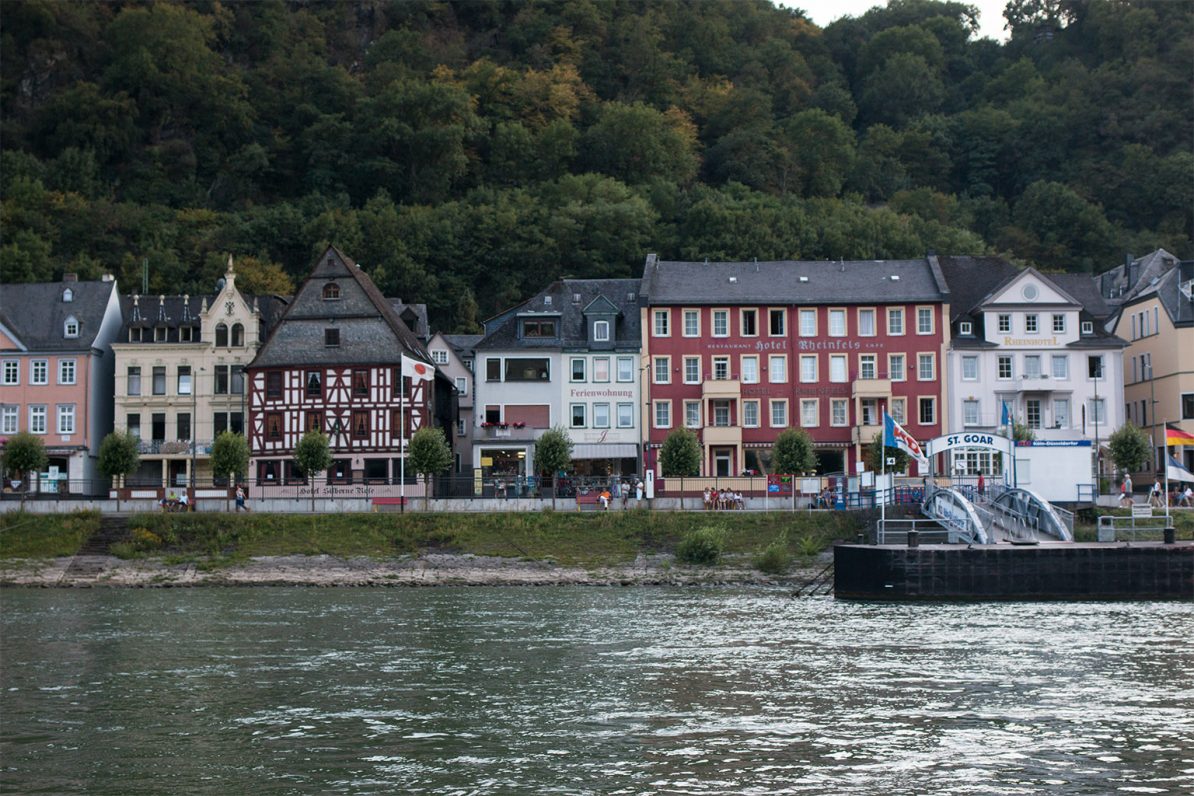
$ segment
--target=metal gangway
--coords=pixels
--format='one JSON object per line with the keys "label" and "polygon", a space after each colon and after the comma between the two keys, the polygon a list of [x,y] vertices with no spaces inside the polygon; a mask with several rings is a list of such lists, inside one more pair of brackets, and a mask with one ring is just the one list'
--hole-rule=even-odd
{"label": "metal gangway", "polygon": [[1074,517],[1072,513],[1053,505],[1032,490],[995,485],[990,492],[973,500],[959,489],[948,487],[939,487],[929,481],[921,508],[925,516],[939,523],[947,531],[949,543],[992,544],[1004,542],[1015,544],[1037,544],[1043,539],[1072,542]]}

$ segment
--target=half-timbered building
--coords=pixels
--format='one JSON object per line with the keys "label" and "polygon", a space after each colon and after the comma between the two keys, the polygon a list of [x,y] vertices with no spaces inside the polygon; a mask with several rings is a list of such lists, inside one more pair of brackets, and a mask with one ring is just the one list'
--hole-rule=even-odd
{"label": "half-timbered building", "polygon": [[[427,350],[358,265],[332,246],[318,260],[249,368],[250,400],[251,495],[266,497],[310,494],[313,488],[316,495],[391,495],[400,492],[404,440],[425,424],[434,423],[434,382],[402,378],[403,356],[432,367]],[[293,456],[301,435],[313,429],[327,434],[333,458],[332,468],[310,480],[300,473]],[[405,471],[408,496],[418,492],[413,472]]]}

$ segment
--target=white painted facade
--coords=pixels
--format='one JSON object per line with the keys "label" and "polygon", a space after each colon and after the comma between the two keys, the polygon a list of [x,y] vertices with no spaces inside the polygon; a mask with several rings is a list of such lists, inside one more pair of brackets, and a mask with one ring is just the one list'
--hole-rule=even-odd
{"label": "white painted facade", "polygon": [[565,424],[562,403],[561,383],[567,378],[559,351],[532,349],[509,349],[505,350],[477,350],[475,363],[472,466],[483,470],[496,468],[503,475],[520,477],[534,474],[534,440],[550,427]]}

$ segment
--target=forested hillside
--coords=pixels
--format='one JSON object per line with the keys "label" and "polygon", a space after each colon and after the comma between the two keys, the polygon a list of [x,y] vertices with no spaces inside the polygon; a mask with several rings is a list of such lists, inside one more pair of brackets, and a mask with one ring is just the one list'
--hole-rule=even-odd
{"label": "forested hillside", "polygon": [[1194,46],[1194,5],[1188,2],[1013,0],[1007,13],[1014,33],[1007,45],[973,38],[973,11],[962,3],[903,0],[821,30],[797,13],[757,0],[605,0],[434,2],[371,0],[256,0],[252,2],[67,2],[6,0],[0,12],[2,129],[2,281],[52,280],[68,270],[88,279],[113,270],[126,291],[141,290],[142,262],[148,262],[150,293],[210,290],[231,251],[248,290],[288,292],[320,249],[332,242],[364,266],[387,294],[429,303],[436,327],[461,332],[558,276],[638,276],[647,251],[669,259],[891,258],[941,253],[1001,252],[1045,268],[1096,271],[1159,246],[1194,257],[1194,117],[1190,91]]}

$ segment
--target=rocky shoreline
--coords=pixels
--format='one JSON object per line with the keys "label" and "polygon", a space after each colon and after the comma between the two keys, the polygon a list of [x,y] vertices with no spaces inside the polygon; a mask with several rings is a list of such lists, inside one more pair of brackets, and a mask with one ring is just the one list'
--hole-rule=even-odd
{"label": "rocky shoreline", "polygon": [[748,561],[724,563],[713,567],[676,566],[669,556],[639,556],[632,564],[589,569],[518,559],[435,553],[394,559],[342,558],[324,555],[308,556],[297,555],[258,557],[231,564],[207,567],[201,562],[166,563],[160,558],[126,560],[111,556],[83,556],[44,560],[22,559],[0,562],[0,586],[84,588],[98,587],[155,588],[213,586],[297,586],[330,587],[393,586],[635,586],[752,585],[799,586],[812,580],[829,559],[824,557],[782,576],[770,576],[753,568]]}

